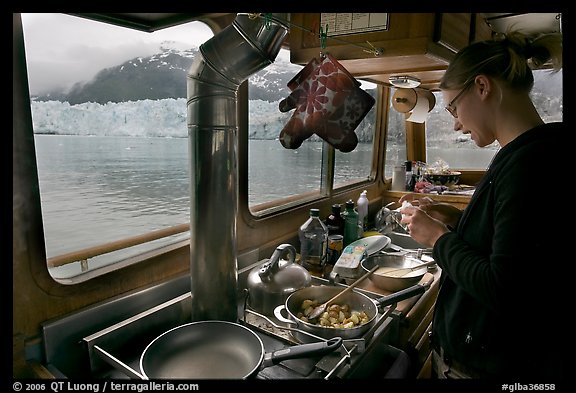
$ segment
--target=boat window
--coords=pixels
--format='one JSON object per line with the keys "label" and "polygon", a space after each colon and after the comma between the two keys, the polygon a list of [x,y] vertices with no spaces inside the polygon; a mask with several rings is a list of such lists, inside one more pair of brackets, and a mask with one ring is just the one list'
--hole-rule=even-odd
{"label": "boat window", "polygon": [[[276,206],[321,195],[321,187],[323,171],[328,171],[329,160],[323,159],[326,149],[334,149],[315,133],[310,136],[297,148],[288,148],[283,146],[280,140],[281,133],[288,129],[287,125],[294,113],[293,109],[281,113],[279,107],[280,102],[288,97],[292,91],[286,85],[303,67],[289,62],[289,51],[282,49],[274,63],[249,78],[248,162],[248,208],[272,204]],[[369,180],[371,174],[376,113],[375,104],[355,130],[359,143],[352,152],[341,152],[335,148],[334,161],[334,188]],[[362,88],[376,99],[376,85],[361,81]]]}
{"label": "boat window", "polygon": [[74,283],[181,246],[189,240],[189,181],[188,134],[186,120],[186,74],[200,45],[214,34],[203,22],[195,22],[147,33],[69,15],[47,14],[22,14],[27,62],[46,251],[51,276],[62,283]]}
{"label": "boat window", "polygon": [[[337,149],[335,153],[334,184],[335,189],[351,183],[356,183],[360,181],[369,181],[373,179],[372,167],[376,126],[376,106],[375,104],[355,130],[358,138],[358,144],[354,150],[350,152],[342,152]],[[377,98],[377,86],[369,82],[361,81],[363,89],[367,92],[376,100]]]}
{"label": "boat window", "polygon": [[[458,169],[485,170],[500,147],[497,142],[480,149],[468,135],[453,130],[454,119],[444,108],[443,96],[441,92],[435,92],[436,104],[428,116],[426,122],[426,156],[428,162],[435,162],[440,159],[447,163],[449,167]],[[562,121],[562,104],[563,100],[562,77],[562,71],[553,74],[550,70],[534,70],[534,86],[531,93],[532,99],[540,115],[546,123],[554,121]]]}
{"label": "boat window", "polygon": [[249,77],[248,152],[248,203],[249,207],[305,193],[320,193],[323,141],[315,135],[304,141],[298,149],[285,148],[279,140],[280,135],[292,116],[294,109],[282,113],[279,108],[280,102],[288,97],[292,91],[286,85],[303,67],[290,63],[289,51],[282,49],[273,63]]}
{"label": "boat window", "polygon": [[392,104],[393,94],[390,94],[388,107],[387,130],[386,147],[385,170],[385,175],[388,179],[392,177],[394,166],[404,165],[407,159],[406,144],[406,131],[405,114],[397,111]]}

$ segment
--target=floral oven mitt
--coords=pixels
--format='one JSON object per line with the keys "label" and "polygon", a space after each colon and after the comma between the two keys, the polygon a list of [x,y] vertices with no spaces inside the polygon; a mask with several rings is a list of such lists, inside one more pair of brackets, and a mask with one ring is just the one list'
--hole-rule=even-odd
{"label": "floral oven mitt", "polygon": [[315,58],[308,63],[287,85],[293,91],[288,97],[280,102],[279,109],[283,113],[295,108],[291,118],[280,133],[279,139],[284,148],[297,149],[303,141],[315,133],[336,148],[343,152],[350,152],[356,147],[358,140],[354,130],[363,119],[375,103],[374,99],[360,87],[360,83],[350,75],[346,69],[338,63],[333,56],[327,53],[321,62]]}

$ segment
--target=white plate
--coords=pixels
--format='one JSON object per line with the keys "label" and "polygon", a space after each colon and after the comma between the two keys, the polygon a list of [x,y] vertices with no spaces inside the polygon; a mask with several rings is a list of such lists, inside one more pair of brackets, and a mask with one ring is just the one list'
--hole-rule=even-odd
{"label": "white plate", "polygon": [[358,246],[364,246],[368,255],[369,256],[378,252],[386,247],[391,243],[391,239],[387,236],[383,235],[374,235],[376,236],[371,236],[359,239],[349,244],[349,246],[355,247]]}

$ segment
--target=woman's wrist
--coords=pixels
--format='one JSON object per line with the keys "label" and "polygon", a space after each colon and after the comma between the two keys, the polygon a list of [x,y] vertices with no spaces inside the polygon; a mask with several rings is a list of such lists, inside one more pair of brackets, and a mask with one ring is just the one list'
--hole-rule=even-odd
{"label": "woman's wrist", "polygon": [[444,228],[439,230],[436,235],[435,238],[435,239],[432,243],[432,247],[434,247],[440,238],[441,238],[446,234],[451,232],[451,231],[448,226],[444,226]]}

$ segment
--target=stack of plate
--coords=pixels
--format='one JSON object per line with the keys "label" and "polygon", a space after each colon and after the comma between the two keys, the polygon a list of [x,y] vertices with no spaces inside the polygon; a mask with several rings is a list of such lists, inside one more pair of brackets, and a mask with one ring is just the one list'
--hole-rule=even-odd
{"label": "stack of plate", "polygon": [[371,236],[363,238],[351,243],[344,248],[332,271],[332,277],[336,275],[342,278],[348,283],[358,278],[364,273],[360,263],[367,257],[376,253],[388,246],[391,242],[390,238],[381,234],[380,236]]}

